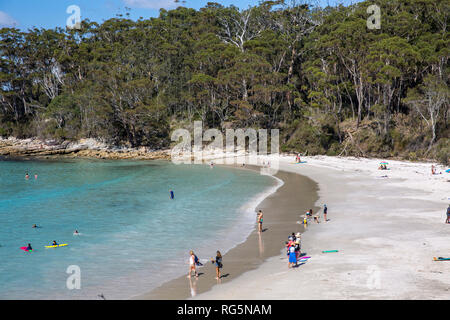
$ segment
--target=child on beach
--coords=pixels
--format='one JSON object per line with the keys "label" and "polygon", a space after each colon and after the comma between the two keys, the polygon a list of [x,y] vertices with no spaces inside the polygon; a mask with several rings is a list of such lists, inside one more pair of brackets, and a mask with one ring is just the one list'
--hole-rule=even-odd
{"label": "child on beach", "polygon": [[312,209],[309,209],[305,214],[305,218],[306,220],[310,220],[312,217],[313,213]]}
{"label": "child on beach", "polygon": [[190,263],[188,278],[191,278],[192,271],[194,271],[195,277],[198,278],[198,275],[196,267],[196,257],[193,251],[191,249],[190,254],[189,265]]}
{"label": "child on beach", "polygon": [[222,259],[222,257],[220,251],[217,251],[215,260],[213,259],[211,259],[211,262],[216,265],[216,277],[215,279],[219,280],[221,278],[220,269],[223,268]]}
{"label": "child on beach", "polygon": [[326,223],[327,219],[327,211],[328,209],[325,203],[324,205],[323,213],[324,217],[324,220]]}

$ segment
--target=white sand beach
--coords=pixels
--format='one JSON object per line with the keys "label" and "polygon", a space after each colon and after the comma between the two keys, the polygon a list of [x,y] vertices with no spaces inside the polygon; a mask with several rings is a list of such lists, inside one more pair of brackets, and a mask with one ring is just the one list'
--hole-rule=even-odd
{"label": "white sand beach", "polygon": [[[289,269],[284,249],[280,246],[280,255],[269,259],[256,269],[245,273],[230,282],[214,286],[212,290],[196,296],[195,299],[385,299],[450,299],[450,261],[433,261],[433,257],[450,257],[450,224],[445,224],[445,213],[450,201],[450,173],[444,172],[447,168],[437,165],[437,175],[431,175],[431,163],[420,163],[388,160],[390,170],[377,170],[381,159],[345,158],[324,156],[302,157],[303,164],[294,164],[294,156],[281,156],[280,161],[280,170],[308,176],[319,184],[319,199],[315,204],[323,209],[323,203],[328,205],[328,222],[324,222],[320,210],[320,224],[311,222],[302,237],[302,251],[312,258],[297,268]],[[323,250],[340,250],[336,253],[322,253]],[[298,215],[303,215],[307,208],[299,208]],[[292,226],[292,231],[298,231],[298,226]]]}

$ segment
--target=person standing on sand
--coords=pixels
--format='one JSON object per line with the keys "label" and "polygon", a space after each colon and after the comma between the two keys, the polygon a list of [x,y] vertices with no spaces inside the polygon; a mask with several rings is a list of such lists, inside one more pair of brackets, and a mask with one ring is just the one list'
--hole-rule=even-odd
{"label": "person standing on sand", "polygon": [[298,252],[300,258],[301,252],[301,235],[299,231],[296,235],[296,239],[295,243],[298,244]]}
{"label": "person standing on sand", "polygon": [[450,224],[450,203],[449,206],[448,206],[446,215],[447,217],[445,222],[446,224]]}
{"label": "person standing on sand", "polygon": [[300,239],[298,238],[296,238],[294,246],[296,255],[296,259],[298,262],[298,260],[300,256]]}
{"label": "person standing on sand", "polygon": [[288,268],[290,268],[294,266],[294,264],[297,265],[296,253],[295,248],[295,244],[292,244],[289,248],[289,259]]}
{"label": "person standing on sand", "polygon": [[218,280],[221,278],[220,269],[223,268],[222,257],[222,256],[220,252],[221,251],[217,251],[215,260],[213,259],[211,259],[211,261],[216,267],[216,278],[214,278]]}
{"label": "person standing on sand", "polygon": [[193,270],[194,271],[195,277],[198,278],[198,275],[196,267],[195,255],[193,251],[191,249],[190,254],[189,265],[190,263],[188,278],[191,278],[191,274]]}
{"label": "person standing on sand", "polygon": [[258,231],[259,232],[261,233],[262,231],[263,215],[262,211],[260,209],[257,214]]}
{"label": "person standing on sand", "polygon": [[327,220],[327,211],[328,209],[325,203],[324,206],[323,211],[324,219],[325,223]]}

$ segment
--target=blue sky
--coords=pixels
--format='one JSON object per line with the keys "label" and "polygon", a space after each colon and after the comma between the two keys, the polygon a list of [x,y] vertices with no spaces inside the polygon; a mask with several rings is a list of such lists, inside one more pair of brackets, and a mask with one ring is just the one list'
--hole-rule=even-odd
{"label": "blue sky", "polygon": [[[101,22],[110,18],[116,17],[116,14],[129,12],[131,19],[136,20],[140,17],[148,18],[158,16],[159,12],[159,8],[171,9],[181,5],[181,0],[178,4],[171,0],[0,0],[0,27],[9,27],[13,26],[24,31],[32,27],[45,28],[65,27],[67,20],[71,14],[65,12],[70,5],[77,5],[81,11],[81,19],[89,18],[92,21]],[[182,6],[198,9],[205,6],[209,2],[216,2],[228,7],[232,4],[241,8],[246,8],[250,5],[257,5],[261,0],[187,0]],[[349,4],[359,0],[321,0],[325,5],[328,1],[332,4],[337,3]],[[130,11],[126,11],[125,7],[132,9]]]}

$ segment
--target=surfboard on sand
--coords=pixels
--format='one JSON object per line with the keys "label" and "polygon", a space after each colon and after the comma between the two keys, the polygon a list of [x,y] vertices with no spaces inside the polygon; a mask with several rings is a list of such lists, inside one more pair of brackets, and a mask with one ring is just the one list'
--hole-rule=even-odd
{"label": "surfboard on sand", "polygon": [[329,250],[325,251],[322,251],[322,253],[331,253],[338,252],[338,250]]}
{"label": "surfboard on sand", "polygon": [[434,257],[433,260],[436,261],[450,261],[450,258],[436,257],[438,258]]}

